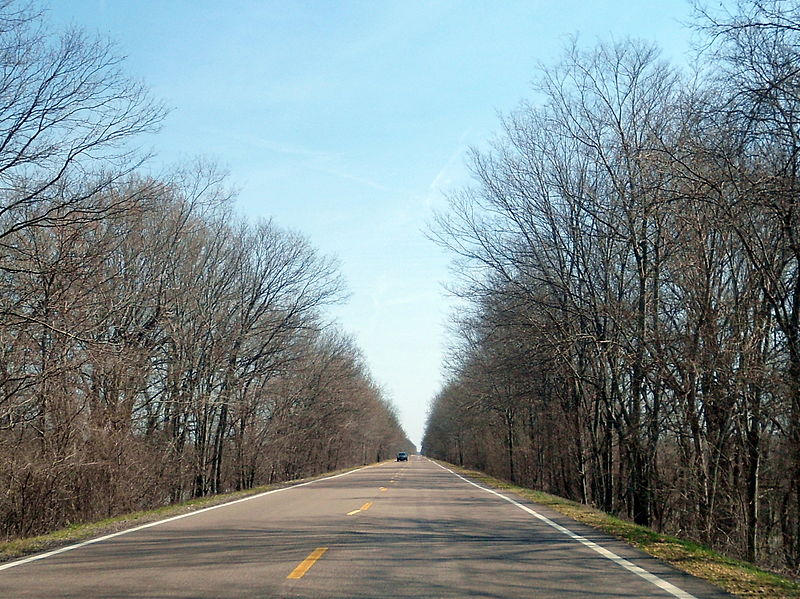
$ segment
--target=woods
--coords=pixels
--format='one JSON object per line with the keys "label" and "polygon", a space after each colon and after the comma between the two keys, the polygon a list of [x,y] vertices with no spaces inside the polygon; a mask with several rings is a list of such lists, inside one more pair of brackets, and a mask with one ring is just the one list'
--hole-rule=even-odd
{"label": "woods", "polygon": [[559,63],[541,69],[531,100],[503,119],[502,132],[490,149],[471,153],[474,185],[452,195],[434,227],[434,236],[457,257],[464,308],[455,321],[448,382],[432,404],[423,444],[425,454],[496,474],[515,482],[588,503],[656,529],[688,537],[738,557],[797,574],[800,570],[800,265],[798,179],[800,128],[800,3],[752,0],[715,13],[696,6],[695,21],[703,49],[695,72],[688,73],[663,60],[656,45],[633,40],[568,47]]}
{"label": "woods", "polygon": [[126,76],[112,46],[73,29],[59,35],[49,30],[41,15],[28,6],[6,0],[0,4],[0,485],[0,534],[7,538],[32,535],[70,524],[211,494],[300,477],[388,458],[399,448],[410,447],[394,410],[372,378],[356,345],[325,318],[325,308],[344,299],[344,286],[334,260],[321,255],[306,238],[269,220],[254,223],[237,216],[226,178],[213,167],[199,162],[158,178],[141,170],[145,156],[135,148],[136,135],[156,132],[166,112],[142,85]]}

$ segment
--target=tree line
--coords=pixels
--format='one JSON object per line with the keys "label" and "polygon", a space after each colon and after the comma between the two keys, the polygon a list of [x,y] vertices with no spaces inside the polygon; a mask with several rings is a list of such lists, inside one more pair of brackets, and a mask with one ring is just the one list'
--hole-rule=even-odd
{"label": "tree line", "polygon": [[63,525],[226,491],[305,476],[382,459],[411,446],[399,424],[396,412],[372,378],[356,344],[325,319],[325,308],[344,299],[343,283],[334,260],[321,255],[305,237],[267,220],[253,223],[238,217],[224,176],[211,166],[200,162],[156,177],[141,168],[147,156],[136,150],[135,136],[156,131],[166,112],[141,84],[126,76],[112,45],[77,30],[54,32],[33,6],[6,0],[0,2],[0,488],[0,534],[7,538],[37,534]]}
{"label": "tree line", "polygon": [[713,12],[696,5],[694,25],[702,46],[697,64],[689,73],[664,60],[655,44],[632,40],[598,44],[589,50],[572,43],[558,63],[540,69],[532,98],[502,120],[502,132],[488,149],[471,152],[472,185],[449,196],[449,208],[438,216],[432,234],[456,255],[463,308],[454,322],[448,381],[431,405],[423,446],[425,454],[496,474],[516,482],[588,503],[657,529],[682,535],[767,566],[800,573],[800,151],[800,3],[793,0],[747,0]]}

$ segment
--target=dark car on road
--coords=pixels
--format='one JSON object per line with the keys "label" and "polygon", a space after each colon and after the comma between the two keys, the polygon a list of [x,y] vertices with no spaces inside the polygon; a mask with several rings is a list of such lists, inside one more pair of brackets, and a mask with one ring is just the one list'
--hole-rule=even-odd
{"label": "dark car on road", "polygon": [[397,455],[397,461],[408,461],[408,454],[405,452],[399,452]]}

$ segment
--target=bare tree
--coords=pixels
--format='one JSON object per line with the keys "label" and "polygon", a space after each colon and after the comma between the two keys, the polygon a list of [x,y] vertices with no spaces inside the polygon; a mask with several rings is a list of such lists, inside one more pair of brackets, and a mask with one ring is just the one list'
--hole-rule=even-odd
{"label": "bare tree", "polygon": [[[735,13],[705,18],[704,30],[712,35],[711,67],[688,81],[659,59],[654,47],[636,42],[602,44],[588,53],[571,46],[562,61],[539,75],[539,105],[527,104],[504,120],[504,133],[491,151],[473,154],[474,186],[452,196],[449,210],[439,217],[433,236],[458,256],[463,285],[457,290],[474,308],[456,332],[461,341],[451,359],[452,380],[433,405],[424,450],[591,503],[657,527],[685,534],[734,554],[796,570],[800,515],[797,467],[800,448],[796,348],[799,321],[796,184],[798,7],[793,2],[742,2]],[[488,437],[483,451],[471,449],[465,439]],[[509,417],[477,408],[494,404]]]}
{"label": "bare tree", "polygon": [[335,333],[323,311],[345,296],[335,260],[320,254],[305,237],[268,221],[252,224],[235,215],[224,173],[200,161],[158,179],[135,171],[143,156],[131,143],[136,134],[155,130],[165,111],[140,84],[125,76],[112,45],[74,30],[53,35],[40,14],[26,6],[0,0],[0,456],[0,530],[7,537],[35,534],[61,525],[259,484],[382,459],[399,449],[411,449],[392,406],[372,379],[355,345]]}
{"label": "bare tree", "polygon": [[135,148],[128,143],[132,136],[156,129],[164,114],[163,106],[150,98],[145,88],[122,73],[120,59],[109,42],[91,38],[76,28],[56,35],[47,27],[40,14],[13,1],[7,0],[0,5],[0,113],[0,189],[3,199],[0,203],[0,242],[5,243],[8,235],[30,226],[51,226],[64,220],[89,219],[114,209],[116,205],[92,202],[95,194],[123,176],[140,162]]}

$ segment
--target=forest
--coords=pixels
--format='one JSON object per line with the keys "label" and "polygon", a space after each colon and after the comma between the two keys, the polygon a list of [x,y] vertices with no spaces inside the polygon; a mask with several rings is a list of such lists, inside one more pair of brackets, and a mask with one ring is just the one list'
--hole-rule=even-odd
{"label": "forest", "polygon": [[423,445],[425,454],[588,504],[654,528],[701,542],[731,555],[797,575],[800,571],[800,4],[795,0],[745,0],[709,10],[696,3],[691,23],[697,38],[697,53],[688,66],[666,60],[655,43],[633,40],[568,45],[559,60],[538,70],[530,97],[502,119],[501,131],[489,146],[471,151],[472,184],[450,195],[430,234],[453,253],[458,281],[452,288],[462,304],[453,322],[446,383],[431,405]]}
{"label": "forest", "polygon": [[71,524],[232,490],[240,490],[386,459],[399,449],[412,449],[393,407],[370,374],[358,347],[326,315],[326,308],[345,299],[347,292],[334,260],[320,254],[306,237],[270,221],[250,222],[237,214],[231,186],[216,166],[198,160],[155,176],[136,140],[157,132],[167,112],[142,84],[127,75],[113,44],[75,29],[54,31],[33,4],[0,1],[0,489],[0,537],[30,536]]}

